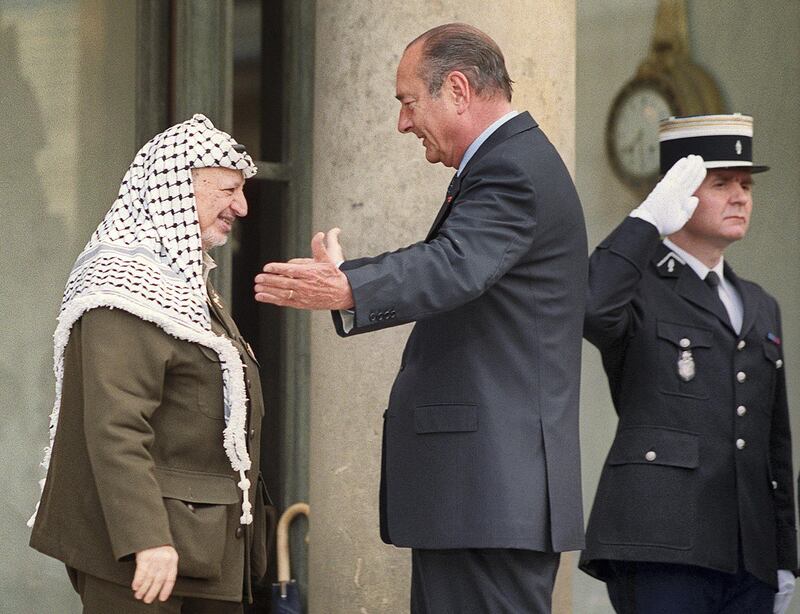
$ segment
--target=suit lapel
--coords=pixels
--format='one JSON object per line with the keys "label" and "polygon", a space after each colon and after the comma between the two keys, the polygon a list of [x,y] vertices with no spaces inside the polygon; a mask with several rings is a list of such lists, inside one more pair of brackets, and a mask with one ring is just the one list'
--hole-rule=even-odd
{"label": "suit lapel", "polygon": [[460,189],[461,178],[455,175],[454,176],[448,188],[445,200],[440,209],[431,227],[426,236],[426,242],[431,240],[437,233],[439,228],[448,215],[452,207],[452,205]]}
{"label": "suit lapel", "polygon": [[434,238],[455,204],[463,179],[480,159],[497,145],[518,133],[539,126],[527,111],[515,116],[503,124],[485,140],[466,165],[460,176],[454,176],[448,189],[446,198],[426,236],[426,243]]}
{"label": "suit lapel", "polygon": [[212,328],[214,319],[217,322],[226,335],[230,338],[235,337],[227,319],[225,316],[220,297],[209,280],[207,282],[207,290],[208,298],[207,303],[212,314]]}
{"label": "suit lapel", "polygon": [[738,277],[726,261],[724,267],[725,276],[736,288],[742,300],[743,310],[743,318],[741,330],[739,336],[743,339],[754,324],[757,314],[759,298],[749,285],[741,282]]}
{"label": "suit lapel", "polygon": [[657,251],[654,261],[661,278],[675,278],[674,290],[682,297],[704,310],[714,315],[735,334],[733,330],[727,313],[721,301],[713,295],[714,290],[707,285],[705,281],[700,279],[691,267],[685,264],[683,260],[666,246],[662,244]]}

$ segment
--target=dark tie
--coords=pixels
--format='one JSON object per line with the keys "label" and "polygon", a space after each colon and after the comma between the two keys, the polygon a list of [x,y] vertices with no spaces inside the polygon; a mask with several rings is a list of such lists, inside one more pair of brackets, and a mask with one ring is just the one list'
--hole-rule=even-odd
{"label": "dark tie", "polygon": [[725,314],[725,321],[730,323],[730,317],[726,307],[720,297],[719,290],[719,286],[721,281],[717,273],[713,270],[708,272],[705,281],[709,286],[713,294],[717,306],[721,308],[721,314]]}
{"label": "dark tie", "polygon": [[445,200],[440,209],[426,237],[426,241],[427,241],[433,238],[438,230],[443,220],[446,216],[450,209],[450,205],[452,202],[458,178],[456,173],[451,180],[448,186]]}
{"label": "dark tie", "polygon": [[448,205],[452,201],[454,186],[458,177],[457,172],[452,178],[448,186],[445,201]]}

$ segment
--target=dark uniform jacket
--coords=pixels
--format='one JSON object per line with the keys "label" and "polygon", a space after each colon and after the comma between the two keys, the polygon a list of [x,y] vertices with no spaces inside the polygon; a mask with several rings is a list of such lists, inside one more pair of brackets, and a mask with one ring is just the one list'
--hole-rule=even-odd
{"label": "dark uniform jacket", "polygon": [[250,491],[254,520],[246,529],[240,526],[241,505],[238,472],[234,472],[223,447],[223,385],[219,359],[214,350],[172,337],[155,325],[119,309],[96,308],[86,312],[74,325],[65,352],[61,410],[47,480],[31,538],[32,547],[90,575],[130,587],[135,569],[134,554],[146,548],[172,544],[179,554],[178,576],[173,595],[240,601],[252,575],[262,577],[266,568],[264,504],[266,493],[259,477],[259,442],[263,405],[257,364],[229,315],[216,306],[211,309],[214,332],[227,335],[238,349],[246,368],[249,408]]}
{"label": "dark uniform jacket", "polygon": [[[579,549],[583,544],[578,431],[578,408],[581,338],[587,266],[585,229],[581,206],[572,181],[558,153],[527,112],[501,125],[479,148],[448,191],[448,197],[425,241],[392,253],[347,261],[341,266],[352,287],[355,305],[354,335],[414,321],[385,414],[381,498],[382,538],[399,546],[419,548],[517,548],[543,551]],[[337,315],[333,314],[340,334],[345,334]]]}
{"label": "dark uniform jacket", "polygon": [[587,531],[587,547],[581,559],[581,568],[602,579],[608,572],[605,560],[651,561],[695,565],[731,573],[737,570],[740,550],[747,572],[775,587],[777,569],[796,569],[796,544],[790,435],[779,311],[775,300],[755,284],[738,278],[726,263],[725,274],[741,295],[744,309],[742,331],[737,335],[713,290],[660,241],[655,227],[641,220],[628,218],[598,247],[591,258],[585,337],[600,349],[619,420],[617,432],[602,472]]}

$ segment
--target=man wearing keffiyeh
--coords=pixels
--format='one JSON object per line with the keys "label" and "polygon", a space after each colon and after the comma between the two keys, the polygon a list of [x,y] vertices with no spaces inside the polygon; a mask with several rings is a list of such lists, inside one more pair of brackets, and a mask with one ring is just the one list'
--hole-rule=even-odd
{"label": "man wearing keffiyeh", "polygon": [[207,251],[224,243],[236,219],[248,213],[242,186],[257,170],[242,146],[200,114],[155,136],[138,152],[122,183],[118,197],[77,260],[68,279],[54,337],[56,398],[50,424],[50,442],[42,465],[48,470],[40,502],[32,522],[31,546],[64,562],[87,613],[168,612],[241,612],[243,598],[250,600],[250,576],[262,577],[266,567],[265,506],[268,499],[259,474],[259,444],[263,404],[256,359],[206,277],[214,265]]}

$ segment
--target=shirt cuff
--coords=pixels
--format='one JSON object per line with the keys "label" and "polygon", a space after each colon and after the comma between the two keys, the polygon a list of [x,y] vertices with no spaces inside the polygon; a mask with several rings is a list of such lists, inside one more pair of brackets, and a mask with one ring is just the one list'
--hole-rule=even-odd
{"label": "shirt cuff", "polygon": [[355,315],[353,310],[339,310],[340,315],[342,323],[342,328],[345,333],[350,333],[354,326],[354,315]]}

